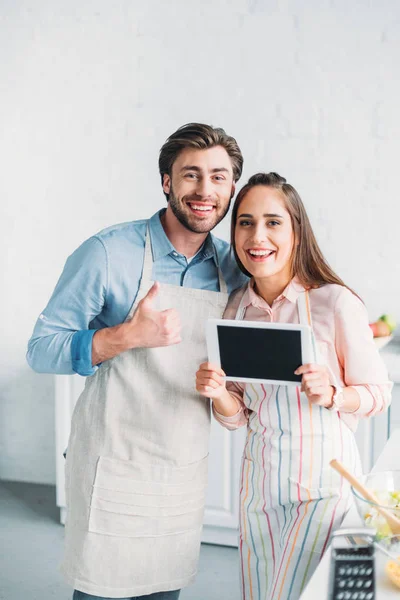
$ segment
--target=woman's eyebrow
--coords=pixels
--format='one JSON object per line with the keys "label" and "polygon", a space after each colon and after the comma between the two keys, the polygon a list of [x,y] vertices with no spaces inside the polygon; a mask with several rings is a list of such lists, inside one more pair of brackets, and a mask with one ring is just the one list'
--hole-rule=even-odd
{"label": "woman's eyebrow", "polygon": [[[278,214],[272,213],[266,213],[268,214],[264,214],[263,217],[267,217],[269,218],[274,217],[283,218],[283,216]],[[248,214],[244,213],[240,215],[239,214],[238,218],[244,217],[251,218],[254,216],[252,214]]]}

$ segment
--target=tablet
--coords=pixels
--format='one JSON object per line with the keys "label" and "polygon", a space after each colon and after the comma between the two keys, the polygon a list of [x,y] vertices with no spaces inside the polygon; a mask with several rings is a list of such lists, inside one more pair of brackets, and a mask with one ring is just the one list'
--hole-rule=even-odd
{"label": "tablet", "polygon": [[298,385],[301,380],[301,376],[295,375],[294,371],[303,364],[314,362],[312,350],[311,331],[309,326],[297,324],[276,323],[234,320],[209,319],[207,323],[207,345],[209,361],[223,369],[226,375],[225,379],[231,381],[265,383],[281,385]]}

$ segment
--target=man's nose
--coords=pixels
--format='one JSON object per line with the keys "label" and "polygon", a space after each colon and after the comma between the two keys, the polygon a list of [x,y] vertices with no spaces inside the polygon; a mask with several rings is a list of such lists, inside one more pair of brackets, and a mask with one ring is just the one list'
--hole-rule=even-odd
{"label": "man's nose", "polygon": [[204,178],[200,180],[199,179],[198,184],[196,190],[197,194],[203,198],[206,198],[212,195],[212,189],[213,191],[212,182],[205,178]]}

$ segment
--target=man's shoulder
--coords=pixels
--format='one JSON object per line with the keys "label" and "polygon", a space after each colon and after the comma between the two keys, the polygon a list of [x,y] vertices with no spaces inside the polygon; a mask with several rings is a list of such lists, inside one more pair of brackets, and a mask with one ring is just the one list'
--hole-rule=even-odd
{"label": "man's shoulder", "polygon": [[126,252],[131,253],[135,251],[142,251],[144,247],[146,231],[148,219],[138,220],[120,223],[112,225],[99,231],[92,236],[89,240],[95,240],[103,246],[105,251],[108,256],[113,255],[119,255],[122,251],[125,255]]}
{"label": "man's shoulder", "polygon": [[143,219],[141,220],[137,220],[115,224],[101,230],[92,236],[97,238],[101,241],[106,244],[111,241],[118,240],[129,240],[133,241],[138,238],[144,239],[146,229],[148,221],[148,219]]}

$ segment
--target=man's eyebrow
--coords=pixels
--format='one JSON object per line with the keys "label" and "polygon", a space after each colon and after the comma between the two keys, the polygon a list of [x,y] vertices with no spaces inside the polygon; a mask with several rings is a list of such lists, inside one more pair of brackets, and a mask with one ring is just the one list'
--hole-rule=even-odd
{"label": "man's eyebrow", "polygon": [[[201,172],[201,170],[198,166],[192,165],[186,165],[181,168],[181,171],[185,172],[188,171],[192,171]],[[217,168],[213,168],[210,172],[214,173],[219,172],[225,172],[229,173],[229,170],[225,167],[218,167]]]}
{"label": "man's eyebrow", "polygon": [[[267,213],[262,216],[265,217],[269,218],[274,217],[283,218],[283,216],[278,214],[272,213]],[[236,218],[240,218],[243,217],[252,218],[253,216],[252,214],[248,214],[244,213],[240,215]]]}

